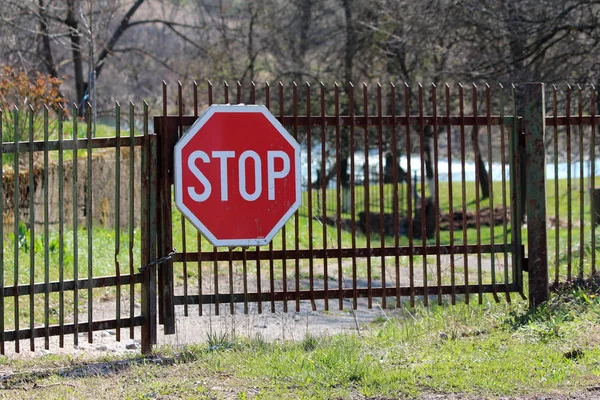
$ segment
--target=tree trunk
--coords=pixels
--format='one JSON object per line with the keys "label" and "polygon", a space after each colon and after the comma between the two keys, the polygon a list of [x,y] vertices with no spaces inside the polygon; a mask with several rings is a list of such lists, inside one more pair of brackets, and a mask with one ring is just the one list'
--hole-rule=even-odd
{"label": "tree trunk", "polygon": [[50,38],[48,30],[48,18],[45,5],[43,0],[39,0],[38,4],[39,20],[39,25],[41,34],[40,51],[47,73],[54,78],[58,78],[58,74],[51,50],[50,42]]}
{"label": "tree trunk", "polygon": [[69,29],[69,35],[71,43],[71,48],[73,59],[74,75],[76,91],[76,101],[79,106],[79,112],[80,116],[83,115],[84,109],[83,102],[87,85],[84,78],[83,71],[81,36],[75,8],[76,7],[75,0],[67,0],[68,7],[67,16],[64,22]]}
{"label": "tree trunk", "polygon": [[[350,85],[352,81],[353,63],[353,56],[356,43],[356,38],[353,21],[351,0],[341,0],[344,11],[346,30],[346,38],[344,54],[344,75],[345,81],[343,87],[347,95],[349,95]],[[341,137],[340,165],[341,171],[341,185],[344,193],[343,198],[342,211],[347,212],[350,208],[350,176],[348,170],[348,158],[355,156],[350,153],[350,135],[354,132],[349,132],[348,135],[342,133]],[[342,114],[346,114],[351,107],[353,110],[353,105],[348,104],[347,110],[342,110]]]}
{"label": "tree trunk", "polygon": [[474,126],[473,129],[471,138],[474,151],[477,159],[474,161],[477,163],[476,167],[478,171],[478,176],[480,184],[481,193],[480,200],[489,198],[490,190],[489,175],[487,171],[485,163],[482,158],[480,149],[479,148],[478,137],[478,133]]}
{"label": "tree trunk", "polygon": [[423,131],[424,135],[424,149],[423,149],[425,157],[425,169],[427,185],[429,188],[430,196],[435,199],[435,189],[434,174],[433,163],[438,161],[433,159],[432,154],[433,128],[429,126],[425,126]]}
{"label": "tree trunk", "polygon": [[480,200],[488,199],[490,195],[490,188],[489,175],[487,170],[486,165],[483,160],[480,153],[477,161],[479,165],[479,176],[481,191],[481,195]]}
{"label": "tree trunk", "polygon": [[120,38],[124,33],[130,26],[130,20],[139,7],[143,4],[144,0],[137,0],[129,9],[126,13],[121,20],[119,25],[107,43],[98,57],[95,70],[97,79],[99,77],[105,63],[105,59],[113,50],[116,44]]}

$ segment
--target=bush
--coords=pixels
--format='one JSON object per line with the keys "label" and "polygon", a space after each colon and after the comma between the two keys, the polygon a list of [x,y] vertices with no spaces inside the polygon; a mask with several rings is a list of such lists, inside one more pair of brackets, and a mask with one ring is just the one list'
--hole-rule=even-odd
{"label": "bush", "polygon": [[57,112],[65,101],[59,90],[62,80],[54,77],[36,72],[35,76],[31,76],[26,73],[4,65],[0,70],[0,108],[2,112],[2,142],[14,141],[16,136],[20,141],[28,140],[32,120],[33,126],[34,139],[43,139],[43,110],[44,106]]}

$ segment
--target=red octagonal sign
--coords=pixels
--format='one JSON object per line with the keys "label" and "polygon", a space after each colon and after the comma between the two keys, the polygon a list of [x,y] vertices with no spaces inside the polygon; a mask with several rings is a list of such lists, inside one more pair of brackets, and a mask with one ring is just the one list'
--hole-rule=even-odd
{"label": "red octagonal sign", "polygon": [[264,106],[254,105],[213,105],[196,121],[175,146],[175,199],[178,209],[216,246],[249,246],[267,244],[299,207],[301,200],[300,175],[300,146],[296,141]]}

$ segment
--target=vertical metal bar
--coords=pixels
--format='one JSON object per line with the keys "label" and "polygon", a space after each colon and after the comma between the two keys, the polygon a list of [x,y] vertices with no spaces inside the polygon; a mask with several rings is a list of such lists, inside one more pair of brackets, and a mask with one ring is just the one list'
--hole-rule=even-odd
{"label": "vertical metal bar", "polygon": [[[186,220],[182,213],[180,215],[180,223],[182,235],[181,236],[182,253],[184,257],[182,262],[183,268],[182,274],[183,276],[183,300],[184,316],[189,316],[188,297],[188,269],[186,257],[187,253],[187,243]],[[177,134],[179,140],[183,135],[183,117],[184,113],[183,96],[183,90],[181,81],[177,81],[177,85],[178,119],[179,119],[178,126],[178,130]]]}
{"label": "vertical metal bar", "polygon": [[[258,314],[262,313],[262,309],[261,276],[261,262],[258,256],[257,258],[256,263],[256,291],[258,296],[257,307]],[[246,264],[246,249],[243,249],[244,265],[243,275],[244,297],[244,311],[247,315],[248,311],[248,274]],[[249,100],[250,104],[256,104],[256,86],[254,82],[251,82],[250,89],[250,98]],[[259,246],[256,246],[255,249],[257,256],[260,250]]]}
{"label": "vertical metal bar", "polygon": [[[377,85],[377,109],[378,123],[377,127],[378,143],[379,168],[378,172],[379,176],[379,217],[380,221],[379,225],[380,247],[385,249],[385,241],[384,220],[385,216],[384,209],[384,172],[383,165],[384,161],[383,156],[383,143],[382,108],[382,88],[380,82]],[[386,260],[384,252],[382,252],[381,259],[381,280],[382,292],[381,305],[384,310],[387,306],[386,277]]]}
{"label": "vertical metal bar", "polygon": [[596,167],[595,161],[596,153],[595,149],[596,143],[596,127],[595,120],[597,112],[596,106],[597,102],[597,97],[596,88],[592,85],[590,98],[591,102],[591,115],[592,119],[591,126],[590,160],[590,168],[591,172],[590,181],[590,209],[592,210],[591,229],[591,264],[592,268],[591,271],[593,277],[596,273],[596,205],[595,189]]}
{"label": "vertical metal bar", "polygon": [[248,314],[248,292],[247,269],[247,256],[246,249],[242,248],[242,263],[243,285],[244,301],[243,310],[244,314]]}
{"label": "vertical metal bar", "polygon": [[73,225],[73,245],[72,249],[73,253],[73,278],[74,282],[73,299],[73,311],[74,331],[73,335],[74,342],[74,346],[78,346],[79,326],[79,262],[78,217],[78,201],[79,197],[78,192],[78,147],[79,143],[78,138],[78,125],[77,121],[78,109],[74,104],[72,113],[73,117],[72,132],[73,145],[72,152],[72,161],[73,165],[72,172],[73,179],[72,194],[72,199],[73,207],[72,211]]}
{"label": "vertical metal bar", "polygon": [[427,227],[426,216],[427,212],[426,205],[426,178],[425,155],[425,134],[424,130],[425,126],[424,119],[424,109],[423,86],[419,82],[418,87],[419,127],[420,163],[420,213],[421,235],[422,257],[423,291],[424,291],[423,302],[424,306],[427,307],[429,303],[428,288],[428,273],[427,269],[428,265],[427,256]]}
{"label": "vertical metal bar", "polygon": [[[411,150],[411,130],[410,123],[406,123],[406,129],[405,144],[406,148],[407,166],[406,176],[407,178],[407,193],[410,199],[407,203],[408,233],[408,245],[410,249],[414,249],[414,234],[413,211],[413,203],[412,199],[413,191],[412,185]],[[409,282],[410,304],[411,308],[415,306],[414,257],[412,250],[409,259]],[[405,82],[404,93],[405,116],[408,122],[409,121],[410,113],[410,97],[409,86]]]}
{"label": "vertical metal bar", "polygon": [[[144,120],[143,129],[144,141],[146,144],[146,151],[142,151],[142,155],[146,154],[146,169],[140,168],[141,171],[149,171],[148,174],[142,173],[141,176],[148,177],[148,185],[147,196],[144,196],[148,202],[147,208],[149,212],[145,213],[141,209],[142,215],[141,220],[146,220],[148,223],[148,231],[149,242],[148,251],[149,255],[148,262],[151,262],[155,260],[158,249],[157,239],[158,235],[157,231],[159,214],[157,207],[159,199],[157,190],[158,186],[158,173],[157,169],[152,167],[158,165],[158,137],[155,135],[149,136],[148,119],[149,121],[148,103],[144,100],[143,107],[143,116]],[[147,296],[143,296],[148,300],[148,307],[144,308],[148,310],[147,331],[150,344],[157,344],[157,296],[156,292],[157,286],[157,273],[156,266],[143,271],[144,276],[144,280],[147,284]],[[132,339],[134,331],[132,327],[130,335]],[[130,166],[132,173],[134,169]],[[129,317],[134,317],[132,313]]]}
{"label": "vertical metal bar", "polygon": [[[4,240],[5,234],[4,229],[4,199],[0,202],[0,238],[2,238],[0,241],[0,354],[5,355],[6,353],[4,336],[5,328],[5,298],[4,294],[5,282],[5,263]],[[4,151],[3,147],[4,141],[3,123],[4,119],[3,110],[0,108],[0,166],[5,165],[3,164],[4,158]],[[0,200],[5,198],[4,185],[4,174],[0,173]]]}
{"label": "vertical metal bar", "polygon": [[[121,159],[121,123],[120,119],[121,113],[120,104],[115,101],[115,135],[116,139],[115,150],[115,172],[114,223],[115,242],[114,257],[116,280],[116,320],[120,322],[121,310],[121,271],[119,259],[120,251],[120,236],[121,226],[120,217],[121,181],[120,177],[121,173],[120,169]],[[121,340],[120,324],[117,322],[116,335],[117,342]],[[130,303],[134,303],[133,297],[130,297]],[[130,124],[130,129],[134,128]],[[133,178],[130,175],[130,180]]]}
{"label": "vertical metal bar", "polygon": [[[44,171],[43,175],[44,179],[44,212],[44,281],[45,285],[44,290],[44,313],[45,341],[45,349],[50,349],[50,332],[49,328],[50,324],[50,276],[49,231],[49,150],[48,146],[49,134],[49,108],[45,105],[43,111],[44,129],[43,127],[44,143],[44,158],[43,163]],[[3,238],[0,242],[0,247],[3,247]],[[0,238],[4,237],[0,233]],[[2,161],[0,158],[0,166]]]}
{"label": "vertical metal bar", "polygon": [[[447,181],[448,185],[448,206],[449,224],[450,268],[451,300],[452,305],[456,305],[456,282],[455,259],[454,236],[454,204],[453,181],[453,165],[452,130],[450,122],[446,125],[447,143],[447,153],[448,177]],[[447,83],[445,86],[445,106],[446,116],[449,122],[451,112],[450,103],[450,88]]]}
{"label": "vertical metal bar", "polygon": [[506,150],[505,127],[505,114],[504,87],[499,83],[500,93],[500,106],[499,104],[500,112],[500,144],[501,148],[500,152],[501,160],[502,185],[501,189],[502,193],[502,224],[503,228],[502,232],[504,249],[503,253],[504,269],[504,273],[505,293],[507,302],[511,301],[509,285],[508,256],[507,246],[508,244],[508,223],[506,209],[507,203],[506,180]]}
{"label": "vertical metal bar", "polygon": [[433,127],[432,125],[433,135],[433,144],[434,160],[433,164],[434,168],[434,187],[435,194],[434,199],[435,221],[435,234],[436,256],[436,268],[438,297],[438,304],[442,306],[442,282],[441,256],[440,245],[441,247],[440,229],[440,218],[439,189],[439,154],[438,143],[437,100],[437,88],[435,84],[432,84],[432,89],[431,93],[432,101]]}
{"label": "vertical metal bar", "polygon": [[351,205],[351,216],[352,246],[352,271],[353,293],[353,310],[357,309],[358,292],[357,283],[357,265],[356,254],[355,254],[357,246],[356,241],[356,218],[355,167],[355,133],[354,129],[355,125],[354,96],[354,86],[352,83],[348,83],[349,87],[349,105],[350,127],[349,131],[350,137],[350,167],[351,171],[350,175]]}
{"label": "vertical metal bar", "polygon": [[491,123],[491,87],[486,83],[486,119],[488,153],[487,155],[488,159],[489,204],[490,216],[490,239],[491,249],[490,253],[491,263],[491,272],[492,290],[493,296],[496,302],[500,302],[496,290],[496,257],[494,248],[495,244],[495,230],[494,189],[493,168],[492,139],[493,141]]}
{"label": "vertical metal bar", "polygon": [[[554,192],[555,234],[555,284],[558,284],[560,279],[560,266],[559,262],[560,252],[560,236],[559,232],[560,228],[559,193],[559,181],[558,177],[559,163],[559,150],[558,126],[557,122],[558,112],[557,87],[553,84],[553,136],[554,152],[553,156],[554,170]],[[570,164],[566,167],[570,169]]]}
{"label": "vertical metal bar", "polygon": [[92,113],[90,103],[86,103],[86,108],[85,112],[86,122],[87,150],[87,196],[85,197],[86,205],[87,248],[88,286],[88,342],[91,343],[93,342],[93,292],[93,287],[92,283],[94,274],[93,269],[93,248],[92,209],[93,195],[92,178],[93,176],[92,171],[93,167],[92,162],[92,137],[93,133],[92,124]]}
{"label": "vertical metal bar", "polygon": [[[140,219],[141,239],[140,258],[142,266],[149,265],[152,258],[150,232],[150,220],[157,209],[150,210],[150,205],[151,199],[151,181],[150,174],[152,174],[148,160],[151,152],[147,133],[145,130],[141,158],[141,169],[147,171],[147,174],[141,173],[141,184],[142,185]],[[142,353],[146,354],[151,351],[151,334],[152,320],[157,318],[151,316],[151,293],[150,276],[154,268],[151,267],[141,271],[144,276],[142,285],[141,304],[141,313],[145,320],[141,329],[141,339]],[[120,144],[120,132],[118,123],[116,132],[117,142],[115,150],[117,155],[116,160],[119,160]],[[120,228],[117,224],[118,219],[115,215],[115,221],[116,237],[118,237]],[[130,298],[130,303],[134,303],[133,298]],[[114,243],[118,248],[118,240]],[[116,195],[116,205],[119,198]],[[118,181],[116,187],[119,187]]]}
{"label": "vertical metal bar", "polygon": [[466,150],[465,137],[464,105],[464,89],[461,83],[459,85],[459,104],[460,126],[461,166],[461,178],[462,222],[462,226],[464,253],[463,252],[464,262],[464,275],[465,297],[465,304],[469,304],[470,300],[469,283],[469,267],[467,247],[468,240],[467,223],[466,215],[467,217],[466,202],[467,204],[466,194],[466,185],[465,154]]}
{"label": "vertical metal bar", "polygon": [[[287,284],[287,260],[284,258],[282,261],[282,288],[284,296],[283,309],[284,313],[288,313],[288,298],[287,293],[288,289]],[[279,111],[280,121],[283,121],[284,113],[284,100],[283,83],[280,81],[278,86],[279,90]],[[287,247],[287,242],[286,225],[285,223],[281,231],[282,239],[282,250],[285,254]],[[273,297],[271,297],[271,303],[272,313],[275,309]],[[271,294],[274,295],[274,289],[271,285]]]}
{"label": "vertical metal bar", "polygon": [[529,294],[531,306],[536,306],[547,300],[549,296],[546,219],[546,188],[545,176],[546,172],[545,151],[545,122],[544,89],[542,82],[533,84],[525,84],[524,97],[525,104],[524,129],[526,139],[527,181],[527,213],[529,268]]}
{"label": "vertical metal bar", "polygon": [[[162,86],[162,117],[160,125],[155,128],[157,133],[159,133],[159,150],[158,163],[161,164],[162,169],[167,169],[163,167],[164,161],[162,155],[162,142],[166,141],[167,129],[167,84],[163,79]],[[159,264],[157,273],[158,287],[158,303],[159,301],[158,312],[159,324],[164,324],[165,316],[165,296],[168,296],[164,289],[166,276],[165,268]],[[160,214],[158,221],[159,237],[158,252],[162,254],[164,237],[164,221],[162,208],[164,202],[163,181],[164,172],[161,171],[160,175],[158,178],[158,185],[157,192],[159,205],[157,210]]]}
{"label": "vertical metal bar", "polygon": [[482,287],[482,278],[483,273],[482,268],[481,243],[481,230],[480,207],[480,202],[481,198],[480,194],[481,170],[479,161],[481,157],[479,145],[479,127],[477,122],[478,112],[478,100],[477,96],[478,92],[477,86],[473,83],[472,88],[472,102],[474,121],[472,140],[474,148],[475,164],[475,198],[476,214],[475,218],[476,222],[477,251],[478,299],[479,304],[482,304],[483,300]]}
{"label": "vertical metal bar", "polygon": [[230,312],[232,315],[235,314],[235,305],[233,297],[234,289],[234,284],[233,273],[234,275],[233,266],[233,252],[231,248],[229,248],[228,251],[228,262],[229,284],[229,288],[230,300],[229,304],[230,308]]}
{"label": "vertical metal bar", "polygon": [[58,187],[58,238],[59,244],[58,255],[59,287],[59,347],[64,348],[64,325],[65,319],[64,282],[65,278],[64,269],[64,238],[65,234],[64,229],[65,220],[64,209],[64,145],[63,141],[64,137],[63,121],[64,111],[61,105],[58,112]]}
{"label": "vertical metal bar", "polygon": [[[130,155],[129,160],[129,202],[128,223],[129,235],[128,251],[129,273],[131,277],[135,274],[134,255],[134,245],[135,223],[134,217],[135,209],[135,183],[136,179],[135,174],[135,154],[134,139],[135,135],[134,112],[134,104],[130,101],[130,114],[129,151]],[[144,111],[143,134],[147,134],[148,131],[147,104],[144,104]],[[130,300],[135,299],[135,287],[132,279],[130,282]],[[130,301],[130,317],[133,318],[135,311],[133,301]],[[130,325],[130,338],[134,339],[134,327]],[[141,169],[140,176],[148,172]],[[148,278],[155,281],[155,276]],[[155,168],[156,164],[150,164]]]}
{"label": "vertical metal bar", "polygon": [[578,85],[578,124],[579,146],[579,203],[580,219],[579,262],[578,278],[583,279],[584,275],[585,243],[585,191],[584,148],[584,131],[582,119],[583,119],[583,97],[581,85]]}
{"label": "vertical metal bar", "polygon": [[[199,231],[197,231],[196,236],[196,241],[198,256],[197,268],[197,272],[198,306],[198,315],[201,316],[203,315],[203,275],[201,258],[202,250],[202,237]],[[199,115],[198,85],[196,81],[193,81],[193,113],[194,117],[198,117]]]}
{"label": "vertical metal bar", "polygon": [[[320,84],[320,106],[321,128],[321,135],[320,139],[321,143],[321,174],[320,178],[321,184],[321,211],[322,241],[322,245],[323,249],[327,249],[327,186],[328,188],[326,165],[326,141],[325,108],[325,87],[322,81]],[[328,266],[328,260],[326,252],[323,261],[323,277],[324,303],[325,311],[329,311],[329,294],[328,279],[329,275]]]}
{"label": "vertical metal bar", "polygon": [[[234,284],[233,261],[233,249],[229,247],[228,252],[228,267],[229,279],[230,309],[230,313],[235,315],[235,306],[233,297],[234,289]],[[230,102],[229,97],[229,84],[225,81],[223,85],[224,93],[224,100],[227,105]]]}
{"label": "vertical metal bar", "polygon": [[[365,223],[366,229],[365,235],[366,237],[366,248],[368,253],[370,253],[371,247],[371,240],[370,207],[370,179],[369,156],[370,144],[369,131],[369,127],[367,122],[368,118],[368,93],[367,84],[363,82],[363,113],[365,120],[365,124],[363,128],[364,138],[364,202]],[[372,266],[371,257],[366,257],[367,269],[367,283],[368,305],[368,309],[372,308]]]}
{"label": "vertical metal bar", "polygon": [[192,83],[193,87],[193,115],[198,118],[199,113],[199,109],[198,90],[198,85],[195,79]]}
{"label": "vertical metal bar", "polygon": [[[244,314],[248,314],[247,287],[248,289],[247,270],[247,253],[246,255],[247,249],[243,246],[241,250],[242,254],[242,280],[244,296]],[[237,102],[238,104],[242,103],[242,85],[238,80],[237,85]]]}
{"label": "vertical metal bar", "polygon": [[311,89],[310,84],[306,81],[306,113],[308,124],[306,131],[307,165],[308,185],[307,189],[308,201],[308,229],[309,239],[308,243],[309,261],[309,289],[311,305],[314,312],[316,308],[314,297],[314,269],[313,246],[313,203],[312,198],[313,194],[312,185],[312,135],[311,96]]}
{"label": "vertical metal bar", "polygon": [[567,167],[567,186],[568,222],[567,245],[567,280],[572,281],[572,201],[572,163],[571,134],[571,86],[568,84],[566,104],[566,115],[567,123],[566,127]]}
{"label": "vertical metal bar", "polygon": [[399,227],[400,209],[399,194],[398,185],[401,184],[399,177],[398,149],[397,114],[396,91],[396,86],[392,83],[390,83],[390,104],[392,120],[392,127],[391,131],[392,135],[391,141],[392,145],[393,169],[393,202],[394,234],[394,247],[395,251],[394,256],[395,278],[395,286],[396,308],[400,308],[400,260],[399,255],[400,237],[400,225]]}
{"label": "vertical metal bar", "polygon": [[[162,175],[160,178],[160,216],[161,220],[159,233],[161,234],[160,243],[161,247],[159,251],[161,255],[168,254],[173,248],[173,231],[171,189],[171,183],[169,177],[169,168],[168,161],[173,149],[168,147],[172,141],[170,137],[174,133],[166,130],[166,119],[164,118],[160,156],[162,167]],[[174,283],[173,260],[167,260],[166,262],[159,265],[159,272],[162,277],[159,293],[163,293],[161,307],[165,334],[175,334],[174,296]],[[163,85],[163,115],[166,117],[167,113],[167,91],[166,82]]]}
{"label": "vertical metal bar", "polygon": [[[213,246],[213,256],[214,254],[213,269],[214,293],[215,315],[219,316],[220,312],[219,289],[219,280],[218,265],[217,256],[218,250],[216,246]],[[213,104],[213,87],[212,83],[208,80],[208,104],[209,106]]]}
{"label": "vertical metal bar", "polygon": [[[341,142],[340,119],[339,84],[335,83],[334,90],[334,105],[336,121],[335,124],[335,149],[336,171],[336,227],[337,249],[342,249],[341,213],[342,211],[342,200],[341,169]],[[338,281],[338,308],[343,311],[343,302],[344,298],[343,291],[344,286],[343,273],[343,265],[341,257],[337,257]]]}
{"label": "vertical metal bar", "polygon": [[[300,287],[300,280],[299,257],[297,252],[299,249],[299,214],[297,211],[294,216],[295,225],[294,236],[294,240],[296,253],[295,262],[295,292],[296,308],[296,312],[300,312],[300,299],[299,295]],[[293,99],[293,137],[298,141],[298,123],[297,119],[298,115],[298,86],[294,81],[293,86],[293,91],[292,95]],[[307,157],[310,153],[309,148],[307,148]],[[309,193],[308,192],[310,198],[310,191]],[[310,161],[306,162],[309,163]]]}
{"label": "vertical metal bar", "polygon": [[523,173],[521,172],[523,156],[521,141],[522,136],[522,125],[516,111],[516,86],[511,84],[512,112],[513,117],[512,122],[510,141],[510,158],[511,162],[510,166],[511,198],[511,220],[512,254],[512,272],[513,278],[523,296],[522,267],[522,256],[523,258],[521,228],[523,220],[523,213],[521,201],[522,195],[522,186],[523,182],[522,177]]}
{"label": "vertical metal bar", "polygon": [[29,311],[30,323],[30,350],[35,352],[35,296],[33,291],[35,283],[35,208],[34,201],[35,197],[34,188],[34,154],[33,149],[34,137],[33,114],[33,107],[30,105],[27,110],[29,125],[29,148],[28,152],[29,164],[28,178],[29,194],[28,192],[29,200],[29,269],[30,273],[29,278],[30,291],[29,298],[30,307]]}
{"label": "vertical metal bar", "polygon": [[[273,241],[271,241],[268,246],[269,254],[269,288],[271,296],[271,312],[274,313],[275,311],[275,303],[273,295],[275,289],[274,270],[274,266]],[[265,84],[265,104],[268,109],[271,110],[270,93],[270,86],[267,81]],[[283,225],[281,234],[282,236],[282,244],[285,240],[284,236],[285,228],[285,224]],[[287,303],[284,301],[284,305]]]}
{"label": "vertical metal bar", "polygon": [[[156,168],[152,168],[158,163],[157,150],[157,135],[148,135],[148,104],[144,101],[144,121],[143,144],[141,152],[141,171],[147,171],[141,175],[142,188],[140,217],[141,223],[141,263],[146,266],[155,260],[157,248],[158,200],[157,196],[158,176]],[[156,294],[156,267],[147,267],[142,271],[143,277],[141,300],[141,307],[143,316],[145,320],[142,329],[142,353],[149,354],[152,349],[151,345],[156,343],[157,333],[156,317],[157,311]]]}
{"label": "vertical metal bar", "polygon": [[[271,293],[273,293],[275,289],[275,267],[273,257],[273,242],[272,239],[269,243],[269,281]],[[260,261],[257,256],[257,274],[256,279],[257,285],[257,292],[259,295],[260,300],[258,303],[258,314],[262,313],[262,305],[261,284],[260,265]],[[271,110],[271,87],[268,82],[265,82],[265,105],[267,109]],[[271,309],[273,310],[275,307],[275,303],[271,296]]]}
{"label": "vertical metal bar", "polygon": [[[14,133],[14,140],[15,148],[13,168],[14,172],[14,223],[13,227],[14,239],[13,246],[14,269],[13,273],[14,299],[14,320],[15,332],[20,331],[19,310],[19,297],[18,293],[19,277],[19,230],[20,226],[19,209],[18,207],[20,199],[19,160],[20,156],[18,144],[19,144],[19,135],[21,134],[18,121],[19,117],[18,110],[15,106],[13,111]],[[20,342],[18,338],[15,339],[15,352],[20,353]]]}

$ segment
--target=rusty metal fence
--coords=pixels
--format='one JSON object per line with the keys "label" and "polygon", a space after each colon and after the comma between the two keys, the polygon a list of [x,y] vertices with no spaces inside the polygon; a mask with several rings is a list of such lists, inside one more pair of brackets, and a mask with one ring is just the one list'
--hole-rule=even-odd
{"label": "rusty metal fence", "polygon": [[[225,103],[264,104],[302,145],[304,190],[302,206],[269,246],[229,249],[211,247],[171,205],[172,170],[167,171],[159,181],[160,212],[159,255],[178,249],[173,258],[159,267],[160,319],[167,333],[175,331],[175,306],[200,315],[257,311],[300,310],[302,302],[314,309],[355,308],[362,298],[367,306],[398,307],[405,300],[410,304],[470,302],[473,295],[480,304],[488,292],[498,301],[501,296],[511,301],[510,293],[522,291],[521,203],[519,186],[519,119],[514,117],[514,88],[495,87],[438,87],[379,85],[355,87],[295,85],[216,87],[208,82],[204,95],[196,84],[186,104],[181,83],[176,92],[176,111],[170,116],[167,86],[163,87],[163,116],[153,119],[159,142],[160,165],[171,166],[173,145],[200,114],[202,104]],[[488,177],[485,194],[481,183],[484,173]]]}
{"label": "rusty metal fence", "polygon": [[546,136],[548,199],[548,241],[550,265],[550,282],[555,286],[565,282],[586,278],[597,273],[596,264],[598,247],[596,227],[600,221],[599,194],[596,183],[600,165],[597,149],[597,128],[600,123],[598,112],[598,93],[595,87],[574,87],[558,88],[554,86],[547,89],[546,94],[548,100],[546,106]]}
{"label": "rusty metal fence", "polygon": [[[164,85],[162,115],[150,120],[146,104],[141,111],[131,104],[126,112],[116,105],[114,127],[107,132],[95,132],[89,105],[84,120],[72,119],[77,111],[0,110],[1,157],[2,165],[0,245],[0,353],[7,354],[10,341],[18,353],[28,340],[30,350],[79,344],[81,340],[95,341],[94,331],[113,329],[118,340],[141,336],[143,351],[149,351],[157,339],[157,323],[164,325],[165,333],[175,333],[175,316],[284,311],[319,309],[408,306],[507,299],[524,294],[523,272],[529,270],[529,292],[542,299],[549,282],[555,285],[596,274],[596,225],[600,219],[596,188],[596,136],[598,95],[595,88],[546,88],[544,101],[542,86],[530,85],[524,94],[514,87],[467,86],[317,85],[216,86],[209,83],[176,89],[173,103]],[[263,103],[302,145],[303,205],[268,246],[232,249],[213,247],[174,209],[171,190],[173,146],[207,105],[215,103]]]}
{"label": "rusty metal fence", "polygon": [[[130,104],[127,117],[121,118],[122,111],[117,103],[115,126],[108,137],[95,137],[89,105],[84,120],[68,117],[79,113],[76,107],[71,110],[60,109],[55,113],[47,108],[36,110],[30,107],[24,111],[16,109],[0,111],[0,133],[2,140],[0,155],[3,171],[0,189],[0,239],[0,316],[0,354],[9,351],[6,342],[14,342],[14,352],[20,352],[24,340],[29,340],[29,350],[51,347],[51,338],[57,338],[53,346],[78,345],[82,341],[94,342],[94,331],[114,329],[117,339],[134,336],[134,327],[147,325],[148,298],[143,298],[148,286],[149,273],[140,272],[139,267],[149,262],[149,250],[145,248],[146,234],[139,231],[148,231],[148,218],[152,192],[148,173],[153,140],[145,122],[140,129],[135,129],[135,106]],[[148,109],[143,105],[143,121],[147,121]],[[126,132],[121,132],[121,126],[127,126]]]}

